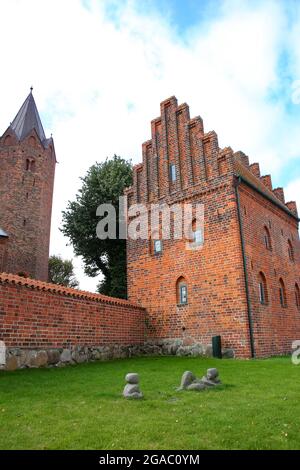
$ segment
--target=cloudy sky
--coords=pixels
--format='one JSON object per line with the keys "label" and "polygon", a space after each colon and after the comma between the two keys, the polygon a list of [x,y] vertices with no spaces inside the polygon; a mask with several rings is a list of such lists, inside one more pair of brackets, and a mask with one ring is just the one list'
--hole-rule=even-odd
{"label": "cloudy sky", "polygon": [[[214,129],[218,134],[221,147],[229,145],[235,150],[242,150],[249,155],[251,163],[259,160],[263,174],[272,173],[273,186],[284,186],[287,200],[296,199],[300,208],[300,0],[39,0],[0,0],[1,85],[0,90],[0,132],[5,130],[27,95],[31,84],[47,135],[53,132],[58,160],[55,187],[51,243],[51,253],[73,258],[72,249],[59,231],[61,212],[75,195],[80,185],[80,178],[92,164],[116,153],[137,162],[141,161],[141,143],[150,138],[150,120],[158,116],[160,102],[172,95],[176,95],[179,102],[188,102],[192,115],[202,115],[206,131]],[[75,260],[76,272],[82,289],[94,290],[97,280],[84,277],[80,260]]]}

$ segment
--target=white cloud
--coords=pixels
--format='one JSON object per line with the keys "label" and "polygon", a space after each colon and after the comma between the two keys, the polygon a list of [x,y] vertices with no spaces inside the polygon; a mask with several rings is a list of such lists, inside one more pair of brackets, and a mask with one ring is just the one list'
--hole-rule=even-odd
{"label": "white cloud", "polygon": [[[40,111],[48,125],[48,134],[53,131],[59,164],[57,168],[53,213],[51,252],[72,257],[72,251],[58,230],[61,212],[80,186],[79,179],[91,164],[115,153],[132,158],[136,162],[141,160],[141,143],[150,138],[150,120],[158,115],[160,101],[174,94],[191,105],[191,115],[201,114],[207,131],[213,128],[218,132],[221,146],[229,145],[248,153],[252,161],[260,161],[263,171],[273,173],[273,179],[278,179],[283,165],[300,156],[299,120],[289,118],[283,101],[269,100],[269,92],[278,88],[278,61],[283,45],[287,45],[293,64],[293,79],[300,79],[300,57],[297,48],[300,25],[300,18],[289,31],[283,5],[277,2],[234,2],[225,1],[219,16],[189,30],[184,41],[176,36],[167,19],[155,11],[144,14],[137,11],[135,1],[130,1],[124,6],[118,1],[115,17],[119,21],[114,23],[105,15],[106,1],[92,0],[88,11],[79,0],[1,0],[1,23],[0,36],[2,65],[0,99],[0,128],[5,129],[22,102],[30,86],[35,85],[34,94]],[[76,264],[82,288],[93,289],[96,281],[84,278],[76,260]],[[300,188],[292,185],[298,193]]]}
{"label": "white cloud", "polygon": [[293,180],[289,183],[285,189],[285,199],[287,202],[290,201],[296,201],[299,215],[300,213],[300,178]]}

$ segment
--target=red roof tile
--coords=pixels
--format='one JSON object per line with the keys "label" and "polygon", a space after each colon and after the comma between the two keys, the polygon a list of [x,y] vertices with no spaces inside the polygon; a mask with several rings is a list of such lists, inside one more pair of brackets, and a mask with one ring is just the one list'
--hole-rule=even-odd
{"label": "red roof tile", "polygon": [[100,294],[83,291],[63,286],[62,285],[52,284],[29,278],[22,277],[12,274],[4,273],[0,273],[0,283],[6,283],[18,285],[30,288],[49,292],[68,296],[78,298],[99,302],[136,308],[142,308],[138,306],[133,304],[126,300],[107,296]]}

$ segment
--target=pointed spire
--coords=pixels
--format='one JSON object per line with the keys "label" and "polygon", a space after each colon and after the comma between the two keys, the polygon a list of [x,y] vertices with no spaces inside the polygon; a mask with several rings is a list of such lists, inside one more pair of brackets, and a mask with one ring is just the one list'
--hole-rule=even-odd
{"label": "pointed spire", "polygon": [[32,92],[33,88],[31,86],[29,94],[10,126],[14,131],[19,141],[23,140],[33,129],[35,129],[41,141],[44,142],[46,138],[42,124],[35,102]]}

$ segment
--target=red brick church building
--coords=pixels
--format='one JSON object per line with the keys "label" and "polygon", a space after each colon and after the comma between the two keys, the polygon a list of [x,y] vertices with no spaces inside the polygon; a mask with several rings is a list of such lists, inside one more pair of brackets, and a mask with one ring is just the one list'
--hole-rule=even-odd
{"label": "red brick church building", "polygon": [[248,157],[241,152],[234,152],[230,147],[220,149],[216,132],[205,132],[201,117],[190,119],[189,107],[185,104],[178,106],[175,96],[161,103],[161,115],[151,122],[151,139],[143,144],[143,162],[134,168],[134,184],[127,192],[130,204],[141,203],[150,208],[150,204],[156,203],[172,205],[185,202],[204,204],[204,234],[197,239],[203,245],[201,250],[186,250],[186,240],[160,240],[160,235],[153,240],[128,240],[128,286],[129,300],[146,308],[149,316],[148,323],[150,336],[155,340],[183,341],[183,345],[197,348],[211,343],[212,336],[221,334],[223,346],[233,348],[238,357],[264,356],[290,353],[293,341],[300,338],[300,250],[296,202],[286,202],[282,188],[273,188],[270,174],[261,176],[258,163],[249,164]]}
{"label": "red brick church building", "polygon": [[46,281],[48,277],[49,244],[54,176],[56,160],[53,138],[46,138],[42,123],[31,91],[14,119],[0,139],[0,272],[19,274]]}
{"label": "red brick church building", "polygon": [[[128,240],[127,258],[129,302],[43,283],[47,280],[52,199],[56,160],[53,139],[46,138],[33,96],[31,92],[0,140],[0,340],[4,340],[11,351],[13,367],[29,366],[20,355],[14,356],[16,347],[22,347],[39,355],[39,364],[47,364],[47,351],[56,348],[58,360],[62,350],[64,359],[78,352],[76,348],[91,347],[85,359],[94,358],[94,346],[101,346],[97,354],[109,354],[103,346],[110,348],[110,354],[125,354],[117,349],[124,346],[130,355],[148,340],[169,353],[176,354],[180,345],[182,354],[196,355],[207,352],[212,336],[221,335],[223,347],[232,349],[237,357],[259,357],[290,353],[293,341],[300,338],[300,250],[296,202],[285,202],[283,188],[272,188],[271,175],[261,176],[258,163],[250,164],[247,156],[230,148],[220,149],[216,132],[205,133],[201,117],[191,119],[187,104],[178,105],[175,96],[161,103],[161,116],[151,122],[151,139],[143,144],[143,162],[134,168],[134,184],[126,192],[130,204],[143,204],[150,212],[151,204],[165,204],[169,207],[185,203],[204,205],[204,225],[201,233],[192,225],[192,239],[164,239],[159,232],[150,239]],[[26,275],[32,279],[20,278],[12,274]]]}

